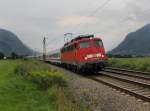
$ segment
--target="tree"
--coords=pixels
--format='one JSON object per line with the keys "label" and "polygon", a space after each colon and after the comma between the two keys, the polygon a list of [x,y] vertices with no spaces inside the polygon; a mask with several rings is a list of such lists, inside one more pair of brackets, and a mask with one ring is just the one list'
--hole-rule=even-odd
{"label": "tree", "polygon": [[0,52],[0,59],[3,59],[5,55],[3,54],[5,53]]}
{"label": "tree", "polygon": [[11,58],[13,59],[17,59],[19,57],[18,54],[17,54],[14,52],[11,53]]}

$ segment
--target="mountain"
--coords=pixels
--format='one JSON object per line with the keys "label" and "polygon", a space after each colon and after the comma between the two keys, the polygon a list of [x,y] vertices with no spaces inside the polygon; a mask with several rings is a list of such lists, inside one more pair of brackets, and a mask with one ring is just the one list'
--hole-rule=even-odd
{"label": "mountain", "polygon": [[124,41],[117,46],[117,47],[108,53],[112,54],[127,55],[143,56],[150,56],[150,24],[148,24],[146,25],[140,29],[134,32],[129,33],[126,37]]}
{"label": "mountain", "polygon": [[15,34],[9,31],[2,29],[0,29],[0,52],[2,52],[7,55],[9,55],[13,52],[14,52],[20,55],[31,55],[33,54],[33,50],[32,50],[24,44],[19,39]]}

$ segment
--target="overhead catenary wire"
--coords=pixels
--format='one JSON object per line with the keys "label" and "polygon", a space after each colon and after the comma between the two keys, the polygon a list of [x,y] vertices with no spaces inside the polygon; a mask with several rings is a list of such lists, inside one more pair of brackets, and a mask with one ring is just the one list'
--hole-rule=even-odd
{"label": "overhead catenary wire", "polygon": [[[86,17],[91,17],[95,15],[97,12],[102,11],[102,9],[112,0],[108,0],[105,2],[94,10],[95,11],[91,11],[93,12],[91,13]],[[86,22],[86,19],[83,19],[84,23],[80,23],[76,25],[75,30],[79,29],[77,28],[79,27],[83,24],[87,23]],[[149,13],[150,9],[147,9],[142,12],[143,13]],[[121,22],[123,22],[127,20],[128,17],[129,19],[129,16],[126,17],[126,18],[120,21]],[[138,15],[139,16],[142,14]],[[86,26],[86,28],[87,28],[87,27]]]}
{"label": "overhead catenary wire", "polygon": [[[121,24],[120,25],[123,25],[124,22],[128,22],[127,21],[132,19],[132,20],[136,21],[140,18],[139,17],[143,15],[143,14],[150,13],[150,9],[146,9],[141,12],[137,14],[136,15],[136,19],[130,17],[129,15],[125,17],[125,18],[120,20],[119,23],[123,23]],[[115,27],[119,28],[117,26],[119,25],[116,26],[112,29],[114,29]],[[126,29],[129,31],[131,29]],[[134,14],[136,13],[131,13]],[[97,31],[96,33],[98,33]]]}
{"label": "overhead catenary wire", "polygon": [[96,13],[100,11],[101,8],[101,10],[112,0],[108,0],[101,5],[96,8],[89,16],[92,16]]}
{"label": "overhead catenary wire", "polygon": [[[111,0],[107,0],[102,4],[100,5],[94,10],[90,13],[89,14],[87,17],[90,17],[97,13],[99,11],[103,9]],[[78,24],[72,29],[77,30],[78,28],[79,27],[83,24],[81,23]],[[83,19],[84,23],[86,21],[84,17]],[[53,40],[57,40],[55,39],[57,38],[53,39]]]}
{"label": "overhead catenary wire", "polygon": [[[101,12],[104,8],[111,0],[108,0],[106,1],[102,4],[99,6],[86,17],[89,17],[96,15],[95,14],[101,10]],[[77,30],[79,26],[80,27],[83,23],[80,23],[76,25],[74,29],[75,30]],[[84,17],[83,19],[84,23],[86,23],[86,19]]]}
{"label": "overhead catenary wire", "polygon": [[[108,0],[106,1],[102,4],[100,5],[87,16],[88,17],[94,16],[97,12],[102,11],[105,7],[111,0]],[[76,25],[73,29],[76,31],[79,29],[82,24],[86,23],[86,19],[84,17],[83,20],[84,23],[80,23]],[[148,12],[150,9],[145,10],[142,12],[147,13],[148,13]],[[120,21],[121,22],[122,22],[126,21],[127,17],[126,18]],[[54,40],[56,40],[55,38]],[[71,32],[71,31],[70,30],[70,32]]]}
{"label": "overhead catenary wire", "polygon": [[[89,17],[93,16],[104,9],[106,6],[107,4],[108,6],[108,2],[109,4],[111,0],[108,0],[106,1],[102,4],[95,8],[95,10],[94,10],[85,17]],[[83,22],[76,25],[75,24],[74,30],[77,31],[81,29],[78,29],[83,27],[80,27],[83,23],[85,27],[87,19],[83,17]],[[127,19],[131,17],[127,16],[123,19],[122,20],[121,19],[119,23],[124,23],[126,20],[127,22]],[[143,13],[149,13],[150,9],[146,9],[148,10],[144,10]],[[53,40],[58,40],[56,38]],[[142,14],[138,15],[138,16],[142,16],[140,15]],[[124,24],[120,24],[122,25]],[[114,28],[115,28],[115,27],[114,26]],[[73,33],[74,33],[74,32],[73,31]],[[76,33],[75,32],[75,34],[76,34]],[[94,34],[95,34],[95,33],[94,32]]]}

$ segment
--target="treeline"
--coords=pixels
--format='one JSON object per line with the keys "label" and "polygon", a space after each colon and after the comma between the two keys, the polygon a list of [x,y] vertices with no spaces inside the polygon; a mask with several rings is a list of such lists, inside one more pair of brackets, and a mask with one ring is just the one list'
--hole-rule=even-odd
{"label": "treeline", "polygon": [[128,58],[141,57],[146,57],[148,56],[144,56],[140,55],[142,56],[138,55],[140,56],[136,55],[126,55],[114,54],[107,54],[108,57],[113,58]]}
{"label": "treeline", "polygon": [[119,58],[132,58],[134,56],[130,55],[125,55],[113,54],[107,54],[108,57]]}
{"label": "treeline", "polygon": [[2,52],[0,52],[0,59],[20,59],[25,57],[20,55],[19,55],[14,52],[13,52],[8,56],[6,55]]}

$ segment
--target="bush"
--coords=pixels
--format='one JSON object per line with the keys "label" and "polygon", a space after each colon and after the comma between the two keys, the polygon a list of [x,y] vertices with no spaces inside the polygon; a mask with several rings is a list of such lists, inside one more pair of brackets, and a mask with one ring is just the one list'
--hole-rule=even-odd
{"label": "bush", "polygon": [[56,85],[60,87],[65,87],[66,86],[66,82],[64,76],[58,72],[56,72],[50,71],[52,72],[48,71],[33,71],[33,73],[32,71],[30,75],[32,80],[32,81],[40,85],[42,89],[43,88],[46,89],[53,86],[57,86]]}
{"label": "bush", "polygon": [[22,63],[18,65],[18,66],[15,70],[15,74],[22,76],[26,79],[31,81],[35,83],[43,90],[47,92],[50,100],[54,102],[55,105],[56,103],[56,109],[59,111],[90,111],[84,108],[85,106],[81,107],[79,103],[74,101],[75,99],[70,95],[68,93],[66,78],[64,77],[63,73],[60,72],[54,69],[52,69],[48,66],[50,65],[43,64],[42,62],[34,61],[23,61]]}
{"label": "bush", "polygon": [[26,64],[21,64],[15,69],[15,73],[21,76],[23,76],[27,79],[32,81],[37,84],[43,89],[46,89],[56,85],[60,87],[65,87],[67,85],[64,75],[56,70],[53,70],[48,67],[48,66],[43,64],[39,65],[39,62],[26,62]]}
{"label": "bush", "polygon": [[0,53],[0,59],[3,59],[5,55],[1,52]]}
{"label": "bush", "polygon": [[14,73],[22,76],[28,76],[29,74],[29,70],[28,72],[27,68],[22,65],[18,65],[16,69],[15,68]]}

